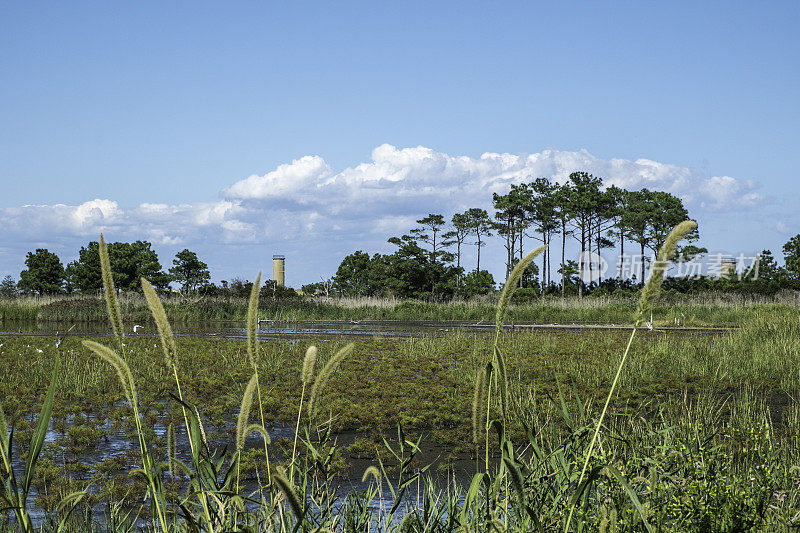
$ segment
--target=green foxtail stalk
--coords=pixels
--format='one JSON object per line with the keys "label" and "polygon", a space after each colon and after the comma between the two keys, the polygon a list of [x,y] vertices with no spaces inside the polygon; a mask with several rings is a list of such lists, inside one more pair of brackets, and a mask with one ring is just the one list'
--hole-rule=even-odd
{"label": "green foxtail stalk", "polygon": [[[264,418],[263,407],[260,384],[258,380],[258,369],[257,365],[258,345],[257,331],[258,313],[258,305],[261,277],[262,273],[259,272],[255,281],[252,286],[248,304],[247,327],[247,335],[248,357],[256,377],[256,386],[261,426],[266,427]],[[272,481],[270,462],[268,448],[268,439],[264,439],[264,446],[265,457],[268,480],[268,485],[271,485]]]}
{"label": "green foxtail stalk", "polygon": [[[662,246],[650,271],[650,276],[643,290],[639,300],[633,328],[625,350],[617,368],[616,373],[599,418],[588,450],[578,482],[577,487],[581,486],[599,434],[601,427],[617,385],[636,333],[644,317],[644,313],[648,310],[659,293],[669,261],[674,255],[679,241],[689,233],[697,228],[697,222],[687,220],[677,225],[671,232]],[[571,505],[567,522],[564,531],[568,533],[575,507],[577,501]],[[651,532],[651,526],[641,517],[647,529]]]}
{"label": "green foxtail stalk", "polygon": [[307,386],[312,380],[316,363],[317,353],[317,348],[311,345],[307,350],[304,358],[301,376],[302,380],[302,384],[300,404],[298,411],[293,445],[292,458],[290,463],[289,478],[290,482],[293,482],[294,468],[294,464],[296,456],[296,450],[301,416],[305,390]]}

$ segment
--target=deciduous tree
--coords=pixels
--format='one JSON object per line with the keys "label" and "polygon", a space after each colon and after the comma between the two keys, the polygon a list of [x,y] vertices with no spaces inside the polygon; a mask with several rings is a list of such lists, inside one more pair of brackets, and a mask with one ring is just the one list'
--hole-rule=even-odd
{"label": "deciduous tree", "polygon": [[62,286],[64,279],[64,266],[56,254],[48,251],[47,249],[38,249],[34,252],[28,252],[26,258],[25,264],[28,268],[20,273],[20,279],[19,286],[20,290],[27,293],[46,294],[54,294],[62,292]]}
{"label": "deciduous tree", "polygon": [[[109,258],[116,288],[122,291],[141,291],[140,277],[145,277],[155,288],[166,289],[171,277],[163,271],[157,255],[148,241],[136,241],[132,243],[116,242],[108,244]],[[98,242],[94,241],[80,249],[78,258],[71,276],[72,282],[77,290],[84,292],[99,292],[103,286],[101,276]]]}

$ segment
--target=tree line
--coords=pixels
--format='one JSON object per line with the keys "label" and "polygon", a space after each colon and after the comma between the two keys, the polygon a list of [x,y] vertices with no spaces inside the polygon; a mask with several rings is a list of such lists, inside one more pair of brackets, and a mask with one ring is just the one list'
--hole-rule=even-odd
{"label": "tree line", "polygon": [[[370,254],[359,250],[344,257],[332,279],[302,286],[304,295],[376,296],[391,295],[403,298],[428,299],[466,298],[495,291],[495,281],[491,273],[481,267],[481,251],[492,238],[502,243],[505,253],[505,279],[516,264],[532,246],[549,245],[538,264],[531,265],[520,280],[519,297],[546,294],[610,293],[635,290],[646,278],[646,257],[659,249],[673,226],[690,217],[681,199],[667,192],[644,189],[631,191],[614,186],[604,187],[601,179],[585,172],[574,172],[563,185],[541,178],[509,187],[505,194],[492,194],[493,214],[476,207],[454,215],[428,214],[405,234],[387,239],[397,248],[390,254]],[[211,295],[247,295],[249,282],[237,279],[214,286],[207,266],[188,248],[175,255],[172,267],[165,271],[149,241],[110,243],[108,249],[116,286],[124,291],[137,291],[139,277],[146,277],[155,287],[166,290],[173,281],[184,291],[199,291]],[[64,266],[57,255],[43,248],[28,253],[18,282],[8,275],[0,283],[0,295],[19,294],[96,293],[102,289],[97,241],[80,248],[78,259]],[[800,289],[800,234],[783,245],[785,266],[779,267],[768,249],[759,254],[758,279],[718,279],[707,276],[668,279],[664,286],[682,292],[716,290],[773,293],[783,288]],[[605,276],[590,263],[583,264],[588,251],[599,255],[605,249],[618,247],[622,257],[628,248],[642,257],[636,272],[612,271]],[[708,250],[689,244],[680,249],[676,260],[687,260]],[[273,298],[296,296],[293,290],[268,284],[264,287]],[[578,260],[566,258],[567,242],[575,242],[581,252]],[[470,246],[476,248],[474,268],[465,264],[465,255]],[[686,238],[691,242],[700,237],[696,230]]]}
{"label": "tree line", "polygon": [[[573,172],[563,185],[544,178],[512,186],[505,194],[494,193],[492,200],[494,211],[492,215],[482,208],[471,208],[446,220],[442,214],[431,214],[417,221],[419,225],[407,234],[388,239],[399,248],[394,253],[369,255],[360,250],[345,257],[333,279],[333,289],[347,295],[373,295],[388,291],[400,296],[427,297],[467,295],[490,291],[494,284],[490,274],[481,268],[481,251],[491,237],[499,238],[505,250],[505,278],[530,246],[549,245],[541,260],[521,282],[533,290],[568,293],[573,287],[579,296],[586,290],[603,282],[602,274],[583,262],[589,251],[599,255],[603,249],[617,246],[624,253],[626,241],[632,244],[642,256],[658,251],[672,227],[690,217],[681,199],[667,192],[646,190],[630,191],[613,186],[603,188],[602,179],[585,172]],[[467,246],[475,246],[475,269],[468,272],[462,260]],[[566,259],[567,242],[572,240],[578,244],[581,253],[577,261]],[[588,267],[589,283],[583,283],[576,279],[578,272],[586,272]],[[689,245],[684,251],[697,254],[701,249]],[[552,254],[560,252],[554,273]],[[639,283],[645,278],[645,265],[642,261]],[[696,231],[687,237],[691,242],[699,237]]]}
{"label": "tree line", "polygon": [[[77,259],[64,265],[57,254],[42,248],[27,253],[25,261],[26,269],[21,272],[19,280],[15,281],[11,276],[6,276],[0,283],[0,294],[13,295],[18,293],[29,294],[98,293],[103,287],[100,264],[99,243],[94,241],[81,248]],[[108,243],[108,250],[115,286],[122,291],[141,291],[140,278],[145,276],[155,288],[166,290],[172,282],[178,283],[184,291],[193,291],[209,283],[211,278],[207,264],[201,261],[195,252],[185,249],[177,253],[173,261],[173,266],[165,272],[150,242],[138,240],[132,243],[122,242]]]}
{"label": "tree line", "polygon": [[[574,172],[563,185],[544,178],[511,186],[505,194],[493,193],[493,214],[481,208],[470,208],[447,219],[441,214],[431,214],[417,221],[418,226],[401,236],[388,239],[398,248],[390,254],[370,254],[358,250],[343,259],[329,285],[318,283],[304,287],[304,292],[329,293],[351,296],[375,296],[383,294],[423,299],[473,296],[494,290],[494,280],[489,272],[481,269],[481,250],[491,238],[499,239],[505,250],[505,278],[530,247],[548,244],[539,264],[531,266],[520,281],[519,297],[542,294],[568,294],[633,292],[645,281],[648,259],[657,253],[673,226],[691,217],[681,199],[667,192],[644,189],[632,191],[613,186],[603,188],[603,180],[585,172]],[[766,249],[760,254],[760,277],[737,279],[704,276],[669,279],[665,286],[681,292],[716,290],[773,293],[782,288],[800,289],[800,238],[798,234],[783,247],[786,267],[777,267],[771,252]],[[605,277],[591,262],[583,264],[588,252],[600,255],[603,250],[618,247],[621,258],[627,249],[640,257],[634,273],[623,270],[622,265]],[[675,261],[688,261],[708,250],[688,243],[677,251]],[[471,246],[476,247],[474,269],[464,264],[464,251]],[[581,252],[577,260],[566,258],[567,242],[575,242]],[[700,237],[696,229],[685,239],[691,243]]]}

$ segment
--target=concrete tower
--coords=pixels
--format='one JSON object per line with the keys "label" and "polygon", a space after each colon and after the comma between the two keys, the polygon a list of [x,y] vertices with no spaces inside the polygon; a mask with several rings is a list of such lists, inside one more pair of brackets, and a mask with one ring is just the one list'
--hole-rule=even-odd
{"label": "concrete tower", "polygon": [[283,287],[285,282],[285,256],[281,255],[273,255],[273,279],[278,287]]}

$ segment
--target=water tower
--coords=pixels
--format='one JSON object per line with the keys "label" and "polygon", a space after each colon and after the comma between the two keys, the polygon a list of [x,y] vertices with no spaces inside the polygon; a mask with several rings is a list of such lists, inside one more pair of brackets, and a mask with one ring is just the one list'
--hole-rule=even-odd
{"label": "water tower", "polygon": [[281,255],[273,255],[273,279],[278,287],[283,287],[285,282],[285,256]]}

